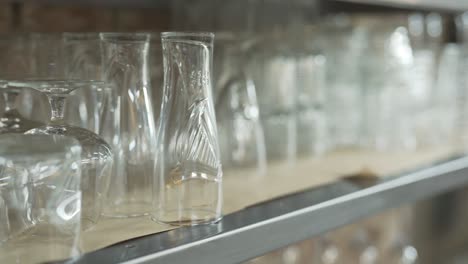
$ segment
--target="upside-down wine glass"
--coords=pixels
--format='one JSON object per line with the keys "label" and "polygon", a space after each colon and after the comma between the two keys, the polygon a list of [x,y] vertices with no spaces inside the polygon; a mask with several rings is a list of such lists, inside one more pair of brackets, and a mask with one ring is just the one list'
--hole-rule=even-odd
{"label": "upside-down wine glass", "polygon": [[104,196],[107,192],[109,184],[113,158],[111,148],[107,143],[96,134],[86,129],[65,124],[64,119],[64,106],[67,96],[73,91],[77,89],[83,89],[95,84],[97,82],[91,81],[61,80],[28,80],[11,82],[11,86],[22,87],[29,87],[42,92],[47,95],[51,108],[51,119],[49,124],[30,130],[25,133],[30,134],[62,135],[76,138],[82,146],[82,158],[81,162],[82,170],[82,178],[81,187],[83,191],[82,210],[82,228],[86,230],[92,227],[98,220],[101,214],[103,204]]}

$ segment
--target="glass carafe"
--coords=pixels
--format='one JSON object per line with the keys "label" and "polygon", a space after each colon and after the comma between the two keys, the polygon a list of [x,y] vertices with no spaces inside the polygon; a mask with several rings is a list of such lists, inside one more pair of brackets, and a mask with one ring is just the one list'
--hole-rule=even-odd
{"label": "glass carafe", "polygon": [[151,208],[152,197],[152,179],[154,171],[154,166],[156,143],[154,122],[150,97],[148,93],[149,87],[148,59],[149,39],[149,34],[141,33],[132,34],[124,33],[101,33],[104,79],[110,87],[116,88],[116,104],[114,109],[118,123],[118,128],[113,137],[111,144],[114,150],[115,164],[104,214],[113,217],[128,217],[139,216],[148,214]]}
{"label": "glass carafe", "polygon": [[155,211],[154,217],[156,221],[177,225],[191,225],[215,222],[221,218],[222,196],[222,175],[215,117],[211,89],[212,51],[214,34],[208,33],[170,33],[162,33],[162,40],[164,64],[164,88],[159,131],[160,149],[158,161],[159,175],[155,191],[159,197],[154,206]]}

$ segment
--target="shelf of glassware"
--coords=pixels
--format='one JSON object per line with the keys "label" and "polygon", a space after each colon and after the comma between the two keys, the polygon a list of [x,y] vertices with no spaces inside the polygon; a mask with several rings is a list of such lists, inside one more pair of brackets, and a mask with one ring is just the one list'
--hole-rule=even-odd
{"label": "shelf of glassware", "polygon": [[417,9],[434,10],[454,12],[460,12],[468,10],[468,1],[464,0],[333,0],[333,1],[365,4],[376,5],[393,7],[408,8]]}
{"label": "shelf of glassware", "polygon": [[413,172],[390,177],[371,183],[364,184],[346,180],[256,205],[226,216],[217,224],[181,228],[127,241],[83,256],[77,263],[169,263],[173,264],[194,263],[230,263],[238,263],[266,253],[289,244],[323,233],[377,212],[426,198],[464,186],[468,184],[468,155],[447,160]]}

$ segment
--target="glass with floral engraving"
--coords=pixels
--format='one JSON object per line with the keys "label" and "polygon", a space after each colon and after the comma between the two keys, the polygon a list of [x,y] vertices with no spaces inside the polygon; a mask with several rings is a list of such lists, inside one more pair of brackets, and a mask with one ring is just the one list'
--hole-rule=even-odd
{"label": "glass with floral engraving", "polygon": [[85,81],[59,80],[28,80],[11,82],[11,85],[17,87],[29,87],[43,92],[48,98],[51,108],[51,120],[49,124],[30,130],[25,133],[30,134],[61,135],[77,138],[82,147],[82,179],[81,184],[83,192],[82,211],[82,228],[86,230],[92,227],[98,220],[102,211],[104,196],[106,195],[109,183],[112,166],[112,154],[110,146],[96,134],[88,130],[78,127],[68,125],[64,123],[64,105],[67,97],[74,89],[91,89],[89,88],[97,82]]}
{"label": "glass with floral engraving", "polygon": [[212,96],[211,78],[213,43],[214,33],[186,33],[168,32],[161,34],[162,40],[164,64],[164,94],[161,113],[159,141],[161,140],[158,162],[159,169],[156,177],[158,182],[155,186],[156,199],[154,205],[154,218],[158,221],[175,225],[192,225],[215,222],[221,219],[222,195],[222,174],[215,117]]}
{"label": "glass with floral engraving", "polygon": [[80,226],[80,204],[81,200],[80,177],[81,146],[76,139],[60,136],[9,134],[0,136],[0,263],[42,263],[73,258],[79,255],[78,245]]}

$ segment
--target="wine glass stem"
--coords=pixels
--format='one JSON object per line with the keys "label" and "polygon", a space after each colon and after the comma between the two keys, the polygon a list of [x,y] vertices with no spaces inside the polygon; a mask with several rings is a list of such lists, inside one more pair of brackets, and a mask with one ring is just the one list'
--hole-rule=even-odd
{"label": "wine glass stem", "polygon": [[57,95],[49,94],[47,95],[51,108],[51,122],[56,123],[62,123],[64,118],[64,108],[66,97],[67,96],[61,95]]}
{"label": "wine glass stem", "polygon": [[5,112],[11,111],[12,110],[16,108],[15,106],[17,97],[19,93],[19,92],[11,90],[7,90],[3,92],[3,93],[5,104]]}

